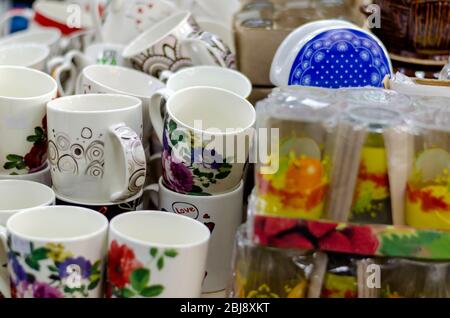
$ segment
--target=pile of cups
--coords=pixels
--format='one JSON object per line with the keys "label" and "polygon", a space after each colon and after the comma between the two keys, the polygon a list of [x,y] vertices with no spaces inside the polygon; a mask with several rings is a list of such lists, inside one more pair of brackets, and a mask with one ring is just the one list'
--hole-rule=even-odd
{"label": "pile of cups", "polygon": [[[36,1],[32,9],[10,12],[0,19],[0,29],[14,16],[26,16],[30,21],[29,29],[0,38],[0,210],[0,260],[1,268],[0,295],[17,297],[169,297],[197,297],[203,292],[215,292],[225,289],[231,264],[232,241],[243,216],[243,178],[247,164],[255,117],[253,106],[246,99],[251,93],[251,84],[245,76],[234,70],[234,56],[228,46],[216,35],[202,30],[190,12],[177,9],[169,2],[151,0],[144,9],[142,1],[115,1],[106,8],[96,1],[94,6],[80,8],[81,25],[66,23],[72,2]],[[122,14],[136,9],[146,24],[131,23]],[[167,213],[141,210],[152,204]],[[106,18],[98,19],[103,10]]]}

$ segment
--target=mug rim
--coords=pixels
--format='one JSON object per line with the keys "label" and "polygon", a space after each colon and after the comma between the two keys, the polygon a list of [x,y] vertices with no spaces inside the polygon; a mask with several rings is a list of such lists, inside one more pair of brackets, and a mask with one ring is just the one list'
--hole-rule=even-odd
{"label": "mug rim", "polygon": [[[42,169],[31,173],[12,175],[0,175],[0,181],[9,180],[15,180],[19,181],[19,180],[36,182],[36,181],[25,179],[23,178],[29,177],[33,177],[33,176],[37,177],[37,178],[49,173],[50,171],[50,164],[48,160],[44,162],[46,163],[42,165],[43,167]],[[37,182],[40,183],[42,182]]]}
{"label": "mug rim", "polygon": [[[256,112],[254,107],[248,100],[233,92],[220,88],[204,86],[197,86],[195,87],[191,87],[185,88],[176,92],[167,100],[166,107],[166,111],[170,118],[174,120],[178,124],[189,129],[190,130],[195,133],[204,134],[214,136],[226,136],[239,134],[244,132],[253,127],[255,123],[256,119]],[[246,127],[234,130],[229,132],[225,131],[211,133],[206,131],[197,129],[191,126],[184,123],[175,116],[172,111],[170,106],[171,106],[175,97],[189,91],[194,91],[197,90],[209,90],[228,94],[235,99],[237,98],[241,100],[250,109],[252,109],[251,113],[252,113],[251,123]]]}
{"label": "mug rim", "polygon": [[119,202],[106,202],[102,203],[94,202],[96,203],[88,202],[84,202],[73,200],[62,195],[56,192],[56,190],[54,186],[52,188],[53,192],[54,191],[56,199],[76,206],[80,206],[80,205],[92,207],[110,206],[114,206],[134,201],[142,197],[144,193],[144,192],[143,188],[138,194]]}
{"label": "mug rim", "polygon": [[244,186],[244,181],[241,179],[238,185],[237,185],[233,188],[227,192],[215,193],[209,196],[199,196],[176,192],[167,187],[164,183],[164,179],[162,175],[158,181],[157,185],[158,185],[160,189],[169,193],[176,196],[189,198],[193,200],[200,201],[205,201],[213,199],[211,198],[218,199],[222,199],[227,197],[232,196],[243,190]]}
{"label": "mug rim", "polygon": [[[17,237],[22,238],[28,241],[39,242],[62,243],[72,243],[87,240],[99,235],[102,233],[107,232],[108,228],[108,219],[102,214],[96,211],[89,209],[81,207],[73,206],[65,206],[61,205],[57,206],[53,205],[54,206],[48,206],[38,207],[26,209],[18,213],[16,213],[7,220],[6,226],[8,233],[9,233]],[[29,214],[35,213],[38,211],[49,210],[61,210],[66,209],[82,211],[82,213],[89,214],[94,218],[97,218],[102,223],[99,228],[94,231],[90,233],[71,237],[52,238],[46,237],[42,237],[34,236],[19,232],[14,229],[11,224],[18,218],[25,217]]]}
{"label": "mug rim", "polygon": [[[81,114],[104,114],[119,113],[125,111],[132,110],[138,108],[142,106],[142,102],[139,98],[127,95],[121,94],[83,94],[81,95],[73,95],[61,97],[53,100],[47,103],[47,112],[51,111],[58,113]],[[114,109],[98,110],[74,110],[61,108],[61,105],[64,105],[68,100],[97,99],[105,99],[108,98],[120,98],[124,100],[128,99],[130,105],[129,105]],[[133,104],[131,105],[131,101]]]}
{"label": "mug rim", "polygon": [[[207,244],[209,242],[211,235],[210,230],[202,223],[189,217],[173,213],[156,210],[143,210],[139,211],[132,211],[115,216],[110,222],[109,227],[109,239],[111,240],[113,234],[117,238],[130,242],[133,244],[144,247],[153,246],[151,247],[184,249],[189,249]],[[189,227],[195,227],[204,232],[201,239],[196,240],[195,242],[174,244],[158,243],[154,243],[140,239],[135,238],[118,231],[116,227],[116,223],[120,222],[121,219],[135,216],[136,215],[145,215],[150,216],[154,215],[166,218],[178,219],[182,219],[185,224],[189,224]]]}
{"label": "mug rim", "polygon": [[[188,21],[188,20],[191,15],[189,11],[184,10],[169,16],[155,24],[151,27],[139,35],[128,44],[124,49],[121,55],[125,58],[131,58],[142,53],[144,51],[148,49],[162,40],[169,35],[182,24]],[[149,42],[144,40],[150,35],[157,29],[162,25],[175,18],[181,19],[176,26],[169,30],[152,43],[147,43]],[[142,41],[146,45],[139,45]]]}
{"label": "mug rim", "polygon": [[[26,50],[31,48],[36,50],[33,53],[33,58],[30,62],[25,63],[25,65],[21,65],[1,64],[4,65],[19,66],[32,67],[48,58],[50,53],[50,50],[48,46],[44,44],[34,43],[13,43],[2,46],[0,46],[0,52],[11,50],[14,54],[15,50],[27,49]],[[35,53],[41,53],[40,56],[36,57],[34,55],[38,55]]]}
{"label": "mug rim", "polygon": [[45,190],[47,195],[51,198],[45,202],[40,204],[33,207],[5,210],[7,209],[0,209],[0,216],[1,214],[16,213],[14,214],[27,210],[40,207],[45,207],[50,206],[54,203],[56,199],[56,195],[52,188],[47,186],[47,185],[34,181],[17,179],[17,180],[6,179],[4,180],[0,180],[0,185],[5,184],[13,184],[11,183],[20,184],[26,184],[29,186],[34,187],[33,191],[34,191],[38,188],[40,188],[41,195]]}
{"label": "mug rim", "polygon": [[9,71],[15,72],[20,71],[37,74],[36,75],[41,77],[41,79],[45,79],[52,87],[49,92],[44,93],[36,96],[24,97],[20,97],[6,96],[0,95],[0,100],[3,99],[15,101],[29,101],[39,99],[50,98],[50,99],[56,96],[58,87],[56,81],[49,75],[41,71],[26,67],[22,66],[16,66],[0,65],[0,72],[4,70]]}
{"label": "mug rim", "polygon": [[150,79],[154,82],[160,83],[162,88],[166,86],[160,80],[155,77],[143,72],[137,71],[137,70],[118,65],[109,65],[93,64],[85,67],[81,73],[81,76],[86,78],[88,80],[101,87],[103,87],[115,92],[115,94],[126,95],[143,99],[147,99],[152,97],[154,93],[147,95],[136,94],[124,91],[124,90],[114,88],[109,85],[102,84],[98,79],[94,79],[91,74],[87,74],[89,70],[104,69],[114,69],[118,70],[123,73],[131,73],[139,76],[143,78]]}
{"label": "mug rim", "polygon": [[7,35],[6,37],[0,38],[0,45],[22,44],[31,43],[39,43],[34,41],[28,42],[15,42],[14,40],[30,37],[30,38],[36,36],[36,34],[46,34],[51,35],[51,40],[44,44],[51,46],[55,44],[62,36],[62,32],[58,29],[54,27],[47,27],[40,29],[28,29]]}
{"label": "mug rim", "polygon": [[[168,78],[166,86],[170,89],[174,90],[169,87],[172,80],[177,77],[182,76],[190,71],[192,72],[198,70],[202,71],[203,70],[213,70],[218,72],[222,72],[229,73],[235,75],[247,83],[247,88],[245,91],[245,96],[238,94],[231,90],[222,88],[223,89],[229,91],[238,95],[246,99],[249,97],[252,91],[252,84],[248,77],[244,74],[236,70],[228,68],[221,67],[216,65],[199,65],[197,66],[187,67],[173,73],[173,75]],[[182,89],[196,87],[200,87],[198,86],[190,86]],[[209,87],[208,85],[204,87]],[[216,88],[221,88],[220,86]],[[212,85],[211,87],[215,88]]]}

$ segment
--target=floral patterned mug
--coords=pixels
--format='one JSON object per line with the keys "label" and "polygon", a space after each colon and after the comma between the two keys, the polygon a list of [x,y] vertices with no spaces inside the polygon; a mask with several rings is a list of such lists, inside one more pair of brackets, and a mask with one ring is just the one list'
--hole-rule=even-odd
{"label": "floral patterned mug", "polygon": [[[150,117],[154,128],[163,146],[162,160],[164,183],[167,187],[176,192],[193,195],[211,195],[228,192],[237,187],[243,176],[247,161],[256,116],[254,108],[248,101],[234,93],[222,89],[209,87],[194,87],[181,90],[171,95],[156,94],[152,97],[150,105]],[[161,97],[167,100],[166,107],[167,113],[164,120],[161,115]]]}
{"label": "floral patterned mug", "polygon": [[13,298],[98,298],[103,296],[102,290],[104,258],[106,254],[106,246],[108,223],[106,217],[95,211],[78,207],[58,206],[32,208],[13,215],[7,222],[6,229],[0,230],[0,237],[5,246],[8,253],[8,271],[10,276],[11,294]]}
{"label": "floral patterned mug", "polygon": [[5,175],[27,174],[42,170],[46,164],[47,141],[45,104],[56,97],[57,87],[55,80],[48,75],[40,71],[14,66],[0,66],[0,174]]}
{"label": "floral patterned mug", "polygon": [[108,282],[106,297],[123,298],[148,298],[153,297],[176,298],[195,298],[200,296],[202,281],[204,280],[206,260],[210,235],[210,230],[203,224],[190,218],[172,213],[157,211],[140,211],[126,213],[116,217],[110,222],[107,278]]}

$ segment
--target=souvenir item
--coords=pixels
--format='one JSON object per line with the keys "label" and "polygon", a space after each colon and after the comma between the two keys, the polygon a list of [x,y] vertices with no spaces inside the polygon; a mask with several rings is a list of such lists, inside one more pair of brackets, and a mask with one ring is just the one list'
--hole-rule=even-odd
{"label": "souvenir item", "polygon": [[113,0],[107,8],[105,21],[102,27],[102,37],[104,42],[127,44],[135,38],[141,33],[145,31],[155,24],[171,15],[177,11],[177,7],[168,1],[162,0]]}
{"label": "souvenir item", "polygon": [[7,221],[6,228],[1,234],[1,239],[7,247],[8,255],[8,268],[11,284],[11,294],[13,298],[102,298],[103,273],[106,251],[108,221],[104,216],[94,211],[76,207],[54,206],[33,208],[14,215]]}
{"label": "souvenir item", "polygon": [[[278,86],[293,85],[313,86],[331,88],[372,86],[373,87],[382,87],[385,76],[392,74],[392,67],[388,54],[381,41],[371,34],[355,26],[326,26],[310,32],[304,32],[300,27],[284,40],[273,60],[271,71],[271,80],[273,84]],[[297,36],[296,32],[303,36]]]}
{"label": "souvenir item", "polygon": [[192,67],[186,68],[175,73],[168,71],[162,72],[160,78],[167,83],[167,89],[173,92],[176,92],[186,88],[199,86],[219,88],[230,91],[244,98],[248,98],[252,90],[252,85],[249,79],[244,75],[238,71],[216,66],[196,66]]}
{"label": "souvenir item", "polygon": [[213,292],[225,289],[230,271],[230,262],[233,246],[233,240],[236,232],[242,221],[243,209],[243,182],[235,189],[227,193],[211,196],[194,196],[176,193],[166,188],[161,178],[157,184],[146,187],[146,190],[151,190],[156,192],[155,205],[161,210],[187,216],[205,224],[209,229],[211,233],[208,256],[206,266],[206,275],[202,290],[204,292]]}
{"label": "souvenir item", "polygon": [[126,213],[116,217],[110,222],[107,279],[108,283],[107,292],[107,297],[130,298],[134,297],[145,298],[157,297],[172,298],[198,298],[201,293],[201,287],[205,274],[205,266],[210,235],[209,229],[201,223],[190,218],[172,213],[157,211],[141,211]]}
{"label": "souvenir item", "polygon": [[40,71],[46,71],[46,66],[45,64],[50,52],[48,47],[44,45],[29,43],[31,44],[19,44],[4,46],[0,46],[0,65],[18,66],[22,66],[31,68],[36,69]]}
{"label": "souvenir item", "polygon": [[0,47],[11,45],[27,44],[32,43],[42,45],[47,45],[50,49],[50,55],[53,56],[59,53],[60,49],[61,31],[57,29],[53,28],[45,28],[43,29],[35,29],[16,32],[16,33],[0,38]]}
{"label": "souvenir item", "polygon": [[405,200],[405,206],[406,224],[418,228],[450,229],[450,194],[448,190],[450,179],[450,112],[448,108],[450,99],[444,98],[422,98],[415,103],[421,105],[422,111],[418,111],[409,117],[409,122],[414,133],[413,140],[410,147],[412,156],[408,158],[410,162],[410,172],[407,184]]}
{"label": "souvenir item", "polygon": [[48,155],[55,192],[70,199],[93,204],[107,202],[122,202],[138,194],[143,188],[146,172],[146,166],[144,150],[141,142],[142,136],[142,104],[140,100],[129,96],[109,94],[91,94],[65,97],[57,99],[49,103],[47,109],[49,146]]}
{"label": "souvenir item", "polygon": [[151,98],[150,117],[154,128],[163,146],[163,173],[165,185],[173,191],[192,195],[211,195],[227,192],[236,187],[242,179],[249,152],[249,145],[252,139],[255,120],[255,112],[253,106],[243,98],[231,92],[216,88],[202,87],[195,87],[182,90],[174,94],[167,99],[166,107],[167,113],[164,120],[161,115],[161,96],[155,95]]}
{"label": "souvenir item", "polygon": [[50,166],[47,161],[41,170],[32,173],[19,175],[0,175],[0,180],[20,180],[33,181],[51,187],[52,185],[51,175],[50,170]]}
{"label": "souvenir item", "polygon": [[[55,201],[55,194],[50,188],[35,182],[20,180],[0,180],[0,236],[6,225],[8,219],[13,215],[25,209],[43,206],[53,205]],[[7,262],[7,256],[2,248],[0,248],[0,296],[10,297],[10,291],[8,275],[6,266]]]}
{"label": "souvenir item", "polygon": [[235,67],[235,61],[234,56],[226,45],[218,38],[212,34],[198,30],[198,26],[192,21],[192,15],[188,12],[180,12],[169,17],[156,24],[133,40],[125,49],[123,55],[126,58],[130,59],[135,68],[154,76],[158,77],[162,71],[167,70],[175,72],[182,68],[194,65],[218,65],[233,68]]}
{"label": "souvenir item", "polygon": [[97,211],[105,216],[110,220],[116,216],[127,212],[139,210],[143,210],[143,196],[142,192],[131,198],[130,198],[123,202],[114,203],[110,202],[91,204],[82,202],[78,202],[62,196],[58,194],[56,196],[56,205],[75,206]]}
{"label": "souvenir item", "polygon": [[108,93],[121,94],[133,96],[138,98],[142,101],[144,137],[143,142],[145,148],[149,147],[149,145],[152,128],[149,116],[149,109],[150,99],[154,93],[163,88],[164,84],[156,78],[141,72],[131,69],[119,66],[101,65],[93,65],[85,68],[82,72],[78,81],[77,94],[91,94]]}
{"label": "souvenir item", "polygon": [[0,174],[4,175],[33,173],[42,169],[46,163],[47,141],[46,110],[46,103],[56,97],[57,84],[51,77],[44,73],[39,71],[22,67],[0,66],[0,170]]}

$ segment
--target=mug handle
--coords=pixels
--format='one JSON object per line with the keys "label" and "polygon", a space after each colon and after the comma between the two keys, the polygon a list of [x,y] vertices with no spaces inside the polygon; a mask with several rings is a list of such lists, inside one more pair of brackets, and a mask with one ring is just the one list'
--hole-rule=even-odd
{"label": "mug handle", "polygon": [[[3,270],[3,266],[6,264],[0,264],[0,273],[3,275],[0,275],[0,286],[4,286],[4,287],[3,291],[0,287],[0,294],[3,293],[3,294],[6,298],[10,298],[11,297],[10,293],[9,284],[9,280],[7,270]],[[6,228],[0,225],[0,243],[3,247],[6,254],[7,252],[7,232]],[[7,259],[7,257],[5,254],[5,259]]]}
{"label": "mug handle", "polygon": [[159,196],[158,198],[159,190],[159,186],[157,183],[153,184],[152,184],[144,188],[144,192],[150,191],[150,198],[153,204],[158,208],[159,208]]}
{"label": "mug handle", "polygon": [[221,54],[219,49],[215,48],[213,44],[205,39],[209,37],[215,37],[217,36],[209,32],[201,31],[199,32],[191,33],[190,37],[181,41],[182,45],[186,44],[192,48],[190,49],[196,52],[194,54],[198,56],[199,62],[202,65],[218,65],[222,67],[227,67],[226,61],[224,60],[224,56]]}
{"label": "mug handle", "polygon": [[[56,80],[58,88],[58,93],[59,97],[67,96],[69,95],[73,95],[75,92],[75,83],[77,75],[77,72],[74,65],[71,63],[64,63],[61,65],[56,67],[54,71],[52,73],[52,77]],[[69,79],[68,77],[67,82],[66,89],[64,86],[61,81],[61,73],[68,71],[69,73]]]}
{"label": "mug handle", "polygon": [[159,80],[165,84],[166,84],[169,79],[174,75],[174,72],[168,70],[164,70],[164,72],[163,70],[159,76]]}
{"label": "mug handle", "polygon": [[163,100],[167,101],[174,93],[173,91],[166,88],[162,88],[153,94],[150,100],[149,114],[152,125],[155,130],[157,135],[160,142],[163,143],[164,119],[161,112],[161,105]]}
{"label": "mug handle", "polygon": [[26,8],[21,8],[19,9],[13,9],[8,11],[1,17],[0,18],[0,35],[6,36],[8,31],[7,27],[6,29],[6,24],[11,20],[16,17],[20,17],[25,18],[29,23],[32,19],[34,15],[34,11],[32,9]]}
{"label": "mug handle", "polygon": [[[115,202],[129,198],[139,193],[143,188],[146,175],[146,168],[145,151],[139,135],[135,131],[128,127],[123,123],[120,124],[112,127],[111,126],[110,131],[112,135],[119,143],[122,151],[123,159],[123,170],[125,173],[124,181],[122,185],[122,190],[114,193],[110,194],[111,201]],[[142,184],[138,183],[142,180]]]}

